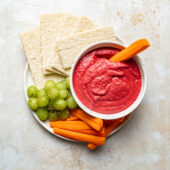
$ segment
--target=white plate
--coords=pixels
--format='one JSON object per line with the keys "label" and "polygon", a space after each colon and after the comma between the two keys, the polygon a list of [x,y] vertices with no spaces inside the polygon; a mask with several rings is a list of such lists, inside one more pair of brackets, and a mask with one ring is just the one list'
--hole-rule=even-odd
{"label": "white plate", "polygon": [[[28,62],[25,67],[24,76],[24,91],[26,100],[28,103],[27,89],[30,85],[34,85],[34,82],[32,77],[31,74],[30,70],[28,66]],[[53,129],[51,127],[50,129],[49,122],[50,121],[46,121],[44,122],[39,120],[35,112],[30,109],[31,112],[34,117],[41,126],[54,135],[63,139],[71,141],[77,142],[79,141],[69,139],[59,135],[53,133]],[[133,114],[131,114],[125,122],[119,126],[113,131],[112,132],[109,136],[115,133],[121,128],[124,126],[131,116]],[[124,43],[122,39],[120,37],[116,36],[116,40],[122,43]]]}

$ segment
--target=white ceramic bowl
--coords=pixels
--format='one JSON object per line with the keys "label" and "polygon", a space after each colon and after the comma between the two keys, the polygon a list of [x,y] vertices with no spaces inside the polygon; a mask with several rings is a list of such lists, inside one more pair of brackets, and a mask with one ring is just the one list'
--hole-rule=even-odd
{"label": "white ceramic bowl", "polygon": [[77,64],[82,57],[89,52],[95,49],[103,47],[109,47],[116,48],[121,50],[125,48],[125,47],[122,43],[110,41],[102,41],[100,42],[99,42],[92,44],[85,49],[76,57],[71,70],[70,75],[70,81],[71,91],[75,99],[78,104],[84,111],[90,115],[103,119],[109,120],[116,119],[123,117],[129,114],[134,111],[141,102],[144,96],[146,88],[146,75],[142,62],[138,56],[133,57],[133,58],[136,62],[140,70],[142,78],[142,85],[141,90],[137,98],[134,103],[125,110],[122,111],[117,113],[111,114],[102,114],[91,110],[84,105],[79,99],[76,94],[74,90],[73,83],[73,78],[74,70]]}

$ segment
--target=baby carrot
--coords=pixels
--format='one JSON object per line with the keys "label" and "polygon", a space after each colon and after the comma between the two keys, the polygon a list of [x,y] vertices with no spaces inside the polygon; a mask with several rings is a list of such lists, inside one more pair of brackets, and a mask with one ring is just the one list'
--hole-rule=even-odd
{"label": "baby carrot", "polygon": [[89,149],[94,150],[97,146],[97,145],[90,143],[89,142],[88,147]]}
{"label": "baby carrot", "polygon": [[145,39],[141,39],[137,41],[136,41],[133,43],[128,47],[124,49],[118,53],[117,53],[109,59],[111,61],[118,62],[130,59],[131,58],[134,56],[135,56],[139,53],[143,51],[150,46],[149,42]]}
{"label": "baby carrot", "polygon": [[75,110],[71,110],[71,113],[72,115],[77,117],[86,123],[93,128],[98,131],[100,131],[103,126],[103,120],[99,118],[96,118],[90,115],[89,115],[82,110],[80,109],[73,109]]}
{"label": "baby carrot", "polygon": [[104,138],[105,134],[105,130],[104,126],[100,131],[97,131],[95,130],[84,122],[82,121],[54,121],[56,122],[51,121],[50,123],[50,127],[54,128],[58,128],[68,130],[82,133],[87,134],[99,136],[103,136]]}
{"label": "baby carrot", "polygon": [[74,121],[79,120],[77,117],[73,116],[74,117],[70,117],[65,120],[67,121]]}
{"label": "baby carrot", "polygon": [[[105,137],[105,131],[104,130],[98,131],[96,131],[92,129],[93,130],[87,129],[75,129],[77,130],[72,129],[71,131],[79,132],[80,133],[92,135],[97,136],[101,136]],[[102,129],[103,129],[103,128],[102,127]]]}
{"label": "baby carrot", "polygon": [[[108,122],[110,123],[105,129],[105,137],[106,137],[119,125],[122,121],[122,117],[121,119],[113,120],[112,119],[112,123]],[[88,146],[88,148],[92,149],[92,150],[96,148],[98,146],[91,143],[89,143]],[[124,118],[125,120],[125,117]]]}
{"label": "baby carrot", "polygon": [[69,130],[73,129],[77,130],[75,129],[87,129],[92,130],[92,128],[84,122],[82,121],[53,121],[55,122],[51,121],[50,123],[50,127],[55,128],[60,128]]}
{"label": "baby carrot", "polygon": [[72,139],[80,141],[87,142],[97,145],[104,145],[105,141],[105,137],[96,136],[92,135],[85,134],[71,131],[57,128],[53,128],[53,132],[56,134]]}

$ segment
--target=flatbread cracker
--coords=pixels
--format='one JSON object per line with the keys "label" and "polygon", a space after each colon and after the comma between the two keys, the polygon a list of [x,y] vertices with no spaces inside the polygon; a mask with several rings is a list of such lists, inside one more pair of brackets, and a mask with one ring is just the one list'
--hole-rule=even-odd
{"label": "flatbread cracker", "polygon": [[[40,16],[40,21],[41,39],[41,46],[42,60],[43,72],[44,74],[48,74],[50,73],[49,71],[54,71],[52,70],[51,70],[47,67],[51,64],[50,61],[52,61],[54,57],[55,58],[57,52],[56,51],[55,47],[56,37],[57,37],[60,30],[62,28],[64,19],[68,16],[68,14],[62,13],[59,13],[55,14],[45,14]],[[58,73],[60,73],[60,71],[55,71]],[[47,68],[48,70],[47,72],[46,70]]]}
{"label": "flatbread cracker", "polygon": [[[74,28],[73,29],[72,33],[76,33],[85,31],[99,27],[96,25],[98,24],[96,24],[91,20],[86,17],[82,16],[83,17],[80,17],[77,23],[76,23]],[[58,67],[57,69],[57,64],[55,60],[54,60],[51,65],[52,68],[59,70],[59,69]],[[64,69],[60,70],[62,72],[66,74],[67,75],[69,75],[70,71],[70,67],[69,69]],[[61,62],[60,57],[59,59],[60,63]],[[67,24],[67,28],[69,25],[70,24]],[[57,55],[57,57],[59,57],[61,56]],[[65,36],[67,34],[66,32]]]}
{"label": "flatbread cracker", "polygon": [[79,21],[79,17],[77,17],[73,15],[69,14],[71,15],[69,15],[66,17],[65,17],[62,27],[59,32],[57,38],[58,39],[62,38],[66,36],[67,36],[73,32],[73,29],[78,22]]}
{"label": "flatbread cracker", "polygon": [[56,40],[56,45],[60,54],[61,60],[64,68],[66,69],[71,68],[71,67],[76,56],[85,48],[89,45],[96,42],[105,40],[109,40],[114,41],[115,39],[114,31],[112,26],[107,26],[105,27],[104,27],[87,31],[80,33],[76,33],[66,37],[57,41]]}
{"label": "flatbread cracker", "polygon": [[[71,34],[73,29],[79,20],[79,18],[73,15],[69,14],[66,14],[68,15],[64,18],[63,22],[63,26],[62,24],[60,31],[56,35],[56,37],[54,33],[54,35],[57,39],[61,38],[70,34]],[[58,54],[56,46],[55,46],[53,50],[53,54],[50,56],[53,56],[48,59],[52,61],[50,61],[48,66],[46,66],[46,69],[52,71],[56,72],[56,71],[60,72],[65,75],[67,76],[69,72],[63,68],[60,58],[59,54]],[[57,43],[55,42],[57,41],[53,42],[53,44]]]}
{"label": "flatbread cracker", "polygon": [[19,35],[28,61],[32,76],[36,85],[39,89],[43,88],[46,81],[49,80],[53,80],[56,82],[63,80],[64,80],[64,77],[56,74],[54,75],[44,75],[42,70],[41,61],[41,53],[40,36],[40,28],[38,27],[28,32],[24,33],[23,33]]}

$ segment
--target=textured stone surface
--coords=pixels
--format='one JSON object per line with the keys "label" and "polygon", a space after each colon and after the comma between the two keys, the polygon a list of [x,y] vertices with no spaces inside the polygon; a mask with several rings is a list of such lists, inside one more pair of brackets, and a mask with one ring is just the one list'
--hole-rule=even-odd
{"label": "textured stone surface", "polygon": [[[115,0],[56,0],[0,0],[0,99],[0,170],[46,170],[60,169],[69,170],[94,170],[103,170],[108,169],[123,170],[127,169],[132,170],[142,170],[147,169],[159,170],[170,169],[170,106],[170,61],[169,57],[170,53],[170,19],[170,2],[167,0],[123,0],[119,1]],[[93,152],[89,151],[85,145],[65,141],[53,136],[40,127],[31,114],[24,99],[23,86],[23,73],[26,61],[18,35],[18,33],[25,31],[39,24],[39,15],[50,12],[69,12],[79,15],[84,15],[92,19],[99,25],[113,24],[116,34],[121,36],[129,43],[144,37],[150,41],[152,47],[140,55],[145,65],[148,78],[148,84],[146,94],[141,104],[135,112],[128,124],[106,142],[105,146],[100,148]]]}

